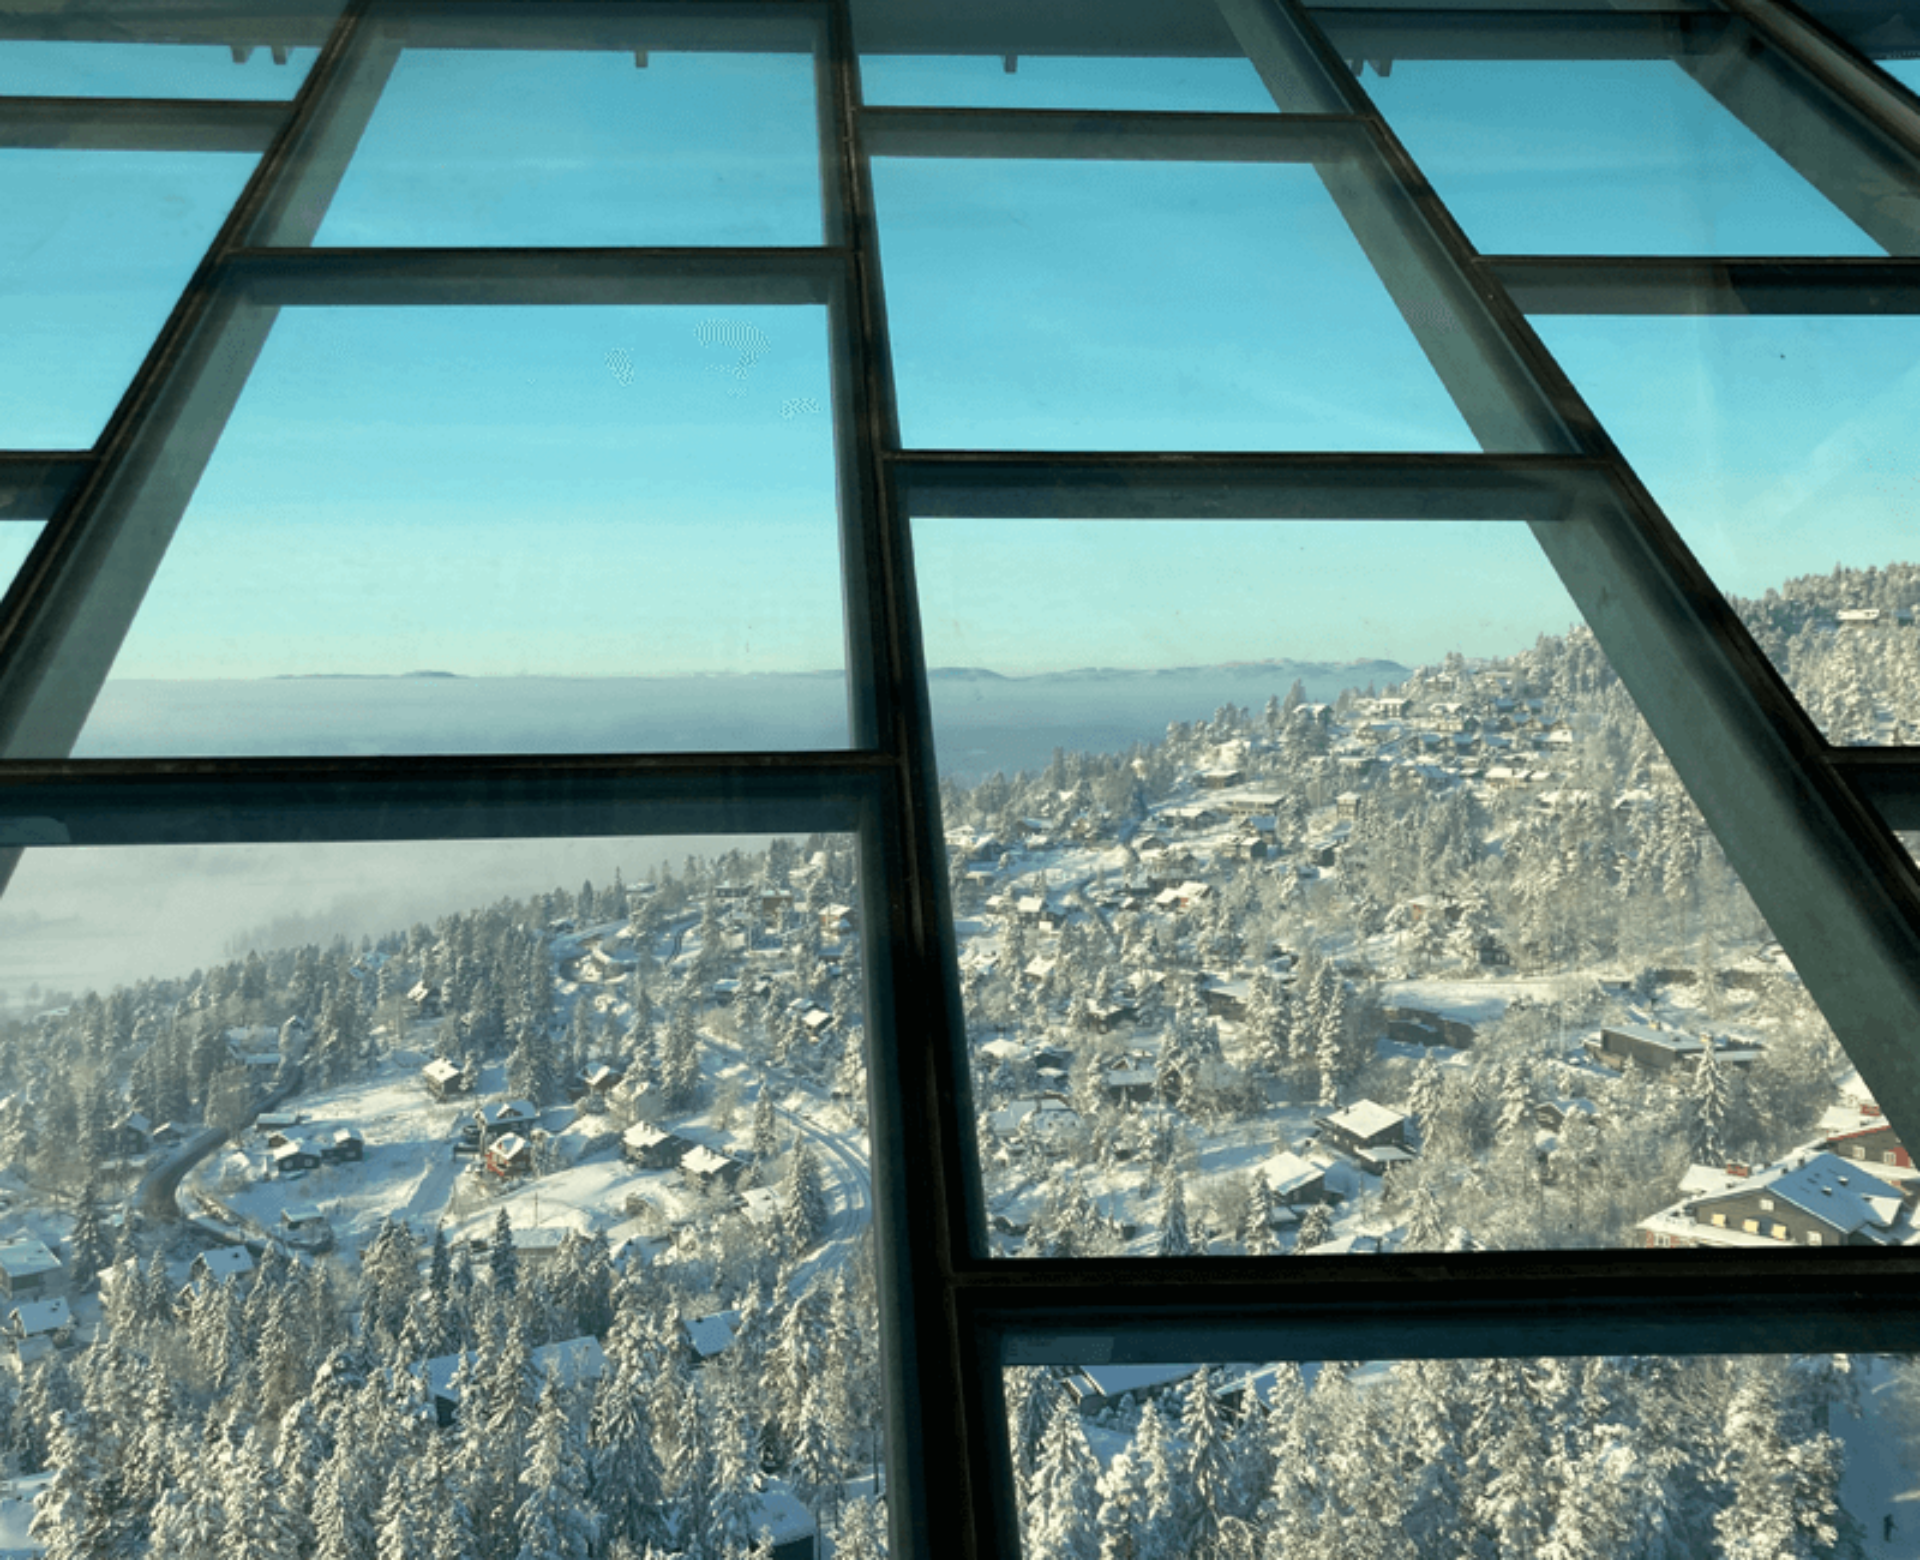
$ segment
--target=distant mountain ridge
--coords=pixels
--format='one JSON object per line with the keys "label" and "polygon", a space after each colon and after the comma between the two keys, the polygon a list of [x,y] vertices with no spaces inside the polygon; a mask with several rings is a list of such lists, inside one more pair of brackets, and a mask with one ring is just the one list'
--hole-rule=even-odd
{"label": "distant mountain ridge", "polygon": [[1051,682],[1134,681],[1205,677],[1239,677],[1261,681],[1282,678],[1319,682],[1338,677],[1375,682],[1398,682],[1412,675],[1412,669],[1391,660],[1363,659],[1341,662],[1312,662],[1283,659],[1160,668],[1091,667],[1029,674],[1007,674],[985,668],[948,666],[929,668],[929,681],[988,681],[1035,684]]}

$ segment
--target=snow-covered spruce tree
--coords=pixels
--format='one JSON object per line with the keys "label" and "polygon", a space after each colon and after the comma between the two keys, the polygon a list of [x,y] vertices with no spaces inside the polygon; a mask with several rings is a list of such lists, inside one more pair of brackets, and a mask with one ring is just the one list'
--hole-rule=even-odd
{"label": "snow-covered spruce tree", "polygon": [[780,1199],[779,1212],[783,1234],[789,1250],[797,1254],[810,1248],[825,1230],[827,1219],[827,1198],[819,1163],[810,1142],[803,1138],[794,1148]]}
{"label": "snow-covered spruce tree", "polygon": [[1800,1439],[1790,1439],[1783,1421],[1780,1397],[1781,1365],[1776,1361],[1763,1358],[1747,1362],[1726,1412],[1724,1473],[1731,1487],[1732,1501],[1713,1518],[1727,1560],[1813,1560],[1830,1555],[1839,1535],[1839,1494],[1844,1458],[1841,1442],[1823,1430],[1811,1430]]}
{"label": "snow-covered spruce tree", "polygon": [[1196,1248],[1188,1227],[1183,1179],[1176,1175],[1170,1178],[1170,1184],[1165,1196],[1161,1232],[1155,1254],[1164,1257],[1184,1257],[1196,1254]]}
{"label": "snow-covered spruce tree", "polygon": [[1184,1551],[1191,1554],[1206,1554],[1218,1536],[1220,1519],[1228,1513],[1232,1465],[1230,1431],[1214,1393],[1216,1378],[1210,1366],[1203,1366],[1187,1382],[1182,1395],[1180,1430],[1185,1451],[1180,1464]]}
{"label": "snow-covered spruce tree", "polygon": [[1024,1522],[1024,1560],[1098,1560],[1097,1499],[1098,1463],[1088,1446],[1077,1409],[1064,1399],[1056,1405],[1042,1441]]}
{"label": "snow-covered spruce tree", "polygon": [[1690,1146],[1695,1162],[1706,1165],[1724,1164],[1728,1156],[1728,1131],[1733,1110],[1732,1083],[1727,1071],[1721,1067],[1710,1039],[1696,1061],[1692,1083],[1694,1121]]}
{"label": "snow-covered spruce tree", "polygon": [[1297,1253],[1307,1252],[1331,1238],[1333,1226],[1333,1216],[1327,1204],[1315,1203],[1302,1216],[1296,1234],[1293,1250]]}
{"label": "snow-covered spruce tree", "polygon": [[659,1040],[658,1078],[665,1110],[675,1113],[687,1111],[696,1104],[700,1092],[699,1040],[693,1003],[683,999],[676,1007]]}
{"label": "snow-covered spruce tree", "polygon": [[587,1480],[584,1445],[557,1381],[550,1379],[542,1392],[529,1439],[529,1454],[523,1481],[524,1493],[514,1517],[519,1545],[514,1560],[589,1560],[599,1536],[599,1518],[586,1502]]}

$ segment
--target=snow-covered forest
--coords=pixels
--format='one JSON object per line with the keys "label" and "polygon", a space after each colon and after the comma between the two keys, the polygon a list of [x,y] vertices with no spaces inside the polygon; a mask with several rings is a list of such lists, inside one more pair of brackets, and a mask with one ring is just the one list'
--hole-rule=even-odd
{"label": "snow-covered forest", "polygon": [[[819,837],[472,909],[327,945],[256,948],[178,978],[119,985],[101,936],[99,989],[0,1015],[0,1252],[15,1369],[0,1375],[1,1536],[59,1556],[487,1560],[883,1553],[857,881],[851,841]],[[1819,1142],[1823,1112],[1871,1103],[1592,640],[1579,629],[1499,661],[1448,661],[1320,705],[1296,687],[1195,719],[1123,754],[1058,753],[1041,772],[943,784],[967,1049],[997,1255],[1217,1254],[1636,1245],[1695,1165],[1763,1165]],[[1860,1396],[1847,1361],[1471,1362],[1187,1372],[1159,1390],[1112,1395],[1064,1370],[1011,1376],[1015,1451],[1034,1556],[1823,1555],[1874,1537],[1837,1511],[1846,1462],[1831,1422]],[[1805,579],[1740,610],[1838,740],[1908,741],[1920,723],[1920,568]],[[1664,1070],[1608,1060],[1609,1029],[1693,1047],[1691,1065]],[[13,1275],[13,1240],[57,1256],[57,1280]]]}

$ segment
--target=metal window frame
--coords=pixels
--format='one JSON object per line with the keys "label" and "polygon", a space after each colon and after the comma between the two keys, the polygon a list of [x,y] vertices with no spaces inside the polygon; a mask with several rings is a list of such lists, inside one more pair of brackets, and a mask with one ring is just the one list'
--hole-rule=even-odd
{"label": "metal window frame", "polygon": [[[1483,519],[1529,525],[1890,1119],[1920,1125],[1920,877],[1890,829],[1920,827],[1920,750],[1841,750],[1826,744],[1529,326],[1527,313],[1920,312],[1916,260],[1480,256],[1468,242],[1344,62],[1355,57],[1672,57],[1886,247],[1912,252],[1920,155],[1913,100],[1784,0],[1725,0],[1726,10],[1570,19],[1555,13],[1305,12],[1292,0],[1219,0],[1225,23],[1287,111],[1277,115],[1026,113],[864,107],[851,0],[553,0],[355,0],[334,21],[273,20],[275,48],[325,41],[291,103],[0,99],[0,145],[261,148],[263,158],[100,439],[90,451],[0,451],[0,518],[48,522],[0,609],[0,873],[28,846],[852,830],[860,839],[887,1450],[895,1553],[947,1557],[1018,1553],[1001,1368],[1064,1361],[1920,1348],[1920,1260],[1904,1252],[1597,1252],[1013,1263],[988,1258],[912,558],[911,526],[953,517],[1136,519]],[[826,304],[839,464],[851,745],[843,752],[383,759],[74,761],[67,756],[280,306],[650,302]],[[1274,159],[1313,166],[1488,453],[1466,456],[974,452],[901,447],[870,165],[880,155]],[[310,241],[403,47],[533,47],[559,27],[597,47],[734,47],[753,29],[813,49],[818,90],[824,241],[809,249],[313,249]],[[0,19],[0,36],[73,35],[73,18]],[[140,7],[128,7],[113,35],[140,32]]]}

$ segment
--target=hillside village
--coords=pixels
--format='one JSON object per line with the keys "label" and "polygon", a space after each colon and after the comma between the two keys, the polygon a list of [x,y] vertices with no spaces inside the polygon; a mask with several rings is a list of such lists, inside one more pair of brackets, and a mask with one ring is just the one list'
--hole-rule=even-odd
{"label": "hillside village", "polygon": [[[817,837],[474,910],[348,943],[267,950],[177,979],[113,986],[0,1020],[0,1287],[12,1374],[0,1378],[0,1548],[79,1554],[299,1556],[866,1556],[882,1552],[857,879],[851,841]],[[1502,661],[1449,661],[1327,705],[1279,688],[1262,708],[1225,707],[1124,754],[1057,753],[1043,772],[942,787],[971,1080],[996,1255],[1337,1253],[1588,1245],[1883,1244],[1914,1239],[1912,1158],[1858,1081],[1590,638],[1579,630]],[[1611,1457],[1661,1481],[1587,1521],[1597,1554],[1711,1553],[1773,1488],[1756,1446],[1785,1447],[1807,1472],[1795,1521],[1830,1525],[1912,1483],[1891,1428],[1910,1389],[1891,1364],[1778,1361],[1403,1367],[1015,1372],[1008,1383],[1033,1553],[1159,1553],[1315,1556],[1377,1499],[1338,1485],[1339,1447],[1455,1448],[1460,1476],[1386,1520],[1412,1554],[1458,1555],[1511,1516],[1496,1462],[1543,1467],[1530,1534],[1559,1533]],[[1920,639],[1899,617],[1785,619],[1767,620],[1822,708],[1825,671],[1879,667],[1894,684],[1844,708],[1884,733],[1914,713],[1897,678]],[[1661,1464],[1632,1450],[1653,1423],[1686,1424],[1697,1454]],[[1574,1400],[1608,1402],[1581,1448],[1552,1450]],[[1855,1436],[1828,1409],[1853,1403],[1881,1430]]]}

